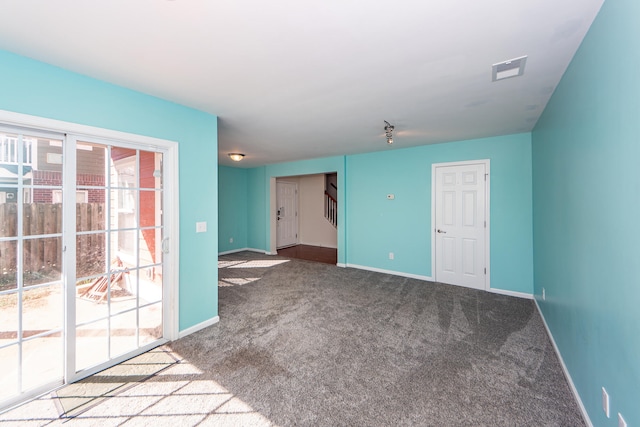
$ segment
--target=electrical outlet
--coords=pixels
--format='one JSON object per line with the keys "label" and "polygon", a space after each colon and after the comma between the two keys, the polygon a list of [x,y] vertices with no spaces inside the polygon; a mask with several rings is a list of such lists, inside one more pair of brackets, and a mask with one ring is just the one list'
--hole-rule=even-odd
{"label": "electrical outlet", "polygon": [[620,413],[618,413],[618,427],[627,427],[627,423],[626,422]]}
{"label": "electrical outlet", "polygon": [[233,240],[235,239],[231,238],[229,239],[229,243],[233,243]]}
{"label": "electrical outlet", "polygon": [[602,388],[602,405],[603,411],[604,411],[607,418],[610,418],[609,400],[609,396],[605,388],[603,386]]}
{"label": "electrical outlet", "polygon": [[394,254],[393,252],[389,252],[389,258],[390,260],[394,260]]}
{"label": "electrical outlet", "polygon": [[208,231],[207,230],[207,222],[196,222],[196,233],[200,233]]}
{"label": "electrical outlet", "polygon": [[546,296],[545,289],[543,286],[542,291],[542,299],[543,301],[546,300]]}

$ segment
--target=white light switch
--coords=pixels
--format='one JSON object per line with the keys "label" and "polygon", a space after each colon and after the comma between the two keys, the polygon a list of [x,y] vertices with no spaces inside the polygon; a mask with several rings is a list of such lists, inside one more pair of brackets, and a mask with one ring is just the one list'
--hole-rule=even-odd
{"label": "white light switch", "polygon": [[206,232],[207,230],[207,222],[196,222],[196,232],[199,233]]}
{"label": "white light switch", "polygon": [[387,194],[387,196],[386,196],[388,200],[393,200],[395,199],[395,195],[393,194]]}

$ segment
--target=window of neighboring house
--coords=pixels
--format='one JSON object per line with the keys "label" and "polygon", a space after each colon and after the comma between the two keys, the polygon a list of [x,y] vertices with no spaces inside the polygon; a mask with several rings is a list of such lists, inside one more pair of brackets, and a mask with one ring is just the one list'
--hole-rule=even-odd
{"label": "window of neighboring house", "polygon": [[[88,190],[76,190],[76,203],[88,203]],[[62,203],[62,190],[52,190],[52,203]],[[26,201],[26,194],[25,199]]]}

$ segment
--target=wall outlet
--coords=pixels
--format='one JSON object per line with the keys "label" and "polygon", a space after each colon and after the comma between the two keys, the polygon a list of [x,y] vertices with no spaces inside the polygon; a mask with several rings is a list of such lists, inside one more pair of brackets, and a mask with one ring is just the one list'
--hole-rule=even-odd
{"label": "wall outlet", "polygon": [[388,200],[393,200],[395,199],[395,195],[393,194],[387,194],[387,196],[386,196]]}
{"label": "wall outlet", "polygon": [[394,254],[393,252],[389,252],[389,258],[390,260],[394,260]]}
{"label": "wall outlet", "polygon": [[626,422],[620,413],[618,413],[618,427],[627,427],[627,423]]}
{"label": "wall outlet", "polygon": [[229,243],[233,243],[233,238],[232,236],[229,240]]}
{"label": "wall outlet", "polygon": [[200,233],[208,231],[207,230],[207,222],[196,222],[196,233]]}
{"label": "wall outlet", "polygon": [[609,396],[605,388],[603,386],[602,388],[602,405],[603,411],[604,411],[607,418],[610,418],[609,400]]}
{"label": "wall outlet", "polygon": [[542,299],[543,301],[546,300],[546,294],[544,286],[542,289]]}

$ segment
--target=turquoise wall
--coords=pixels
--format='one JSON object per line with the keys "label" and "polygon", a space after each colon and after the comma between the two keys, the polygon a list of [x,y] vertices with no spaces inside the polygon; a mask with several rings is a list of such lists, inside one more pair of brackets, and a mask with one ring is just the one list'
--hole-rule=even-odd
{"label": "turquoise wall", "polygon": [[[247,248],[248,244],[247,236],[248,234],[248,173],[246,169],[235,168],[219,165],[218,172],[218,252],[224,252]],[[229,241],[233,238],[233,242]]]}
{"label": "turquoise wall", "polygon": [[266,198],[266,167],[262,167],[254,168],[247,170],[248,190],[247,194],[248,200],[248,235],[247,239],[249,248],[267,251],[268,247],[265,239],[267,226],[267,222],[265,216],[269,205]]}
{"label": "turquoise wall", "polygon": [[[180,277],[179,298],[180,330],[184,329],[217,316],[217,265],[214,261],[217,256],[217,117],[208,114],[68,71],[4,51],[0,51],[0,109],[37,116],[170,140],[179,142],[180,186]],[[207,233],[195,234],[195,221],[207,221],[209,226]]]}
{"label": "turquoise wall", "polygon": [[[640,3],[635,0],[606,1],[532,133],[533,169],[535,293],[542,311],[591,420],[596,426],[617,426],[617,413],[621,412],[629,426],[640,424],[640,283],[638,272],[638,257],[640,253],[640,141],[640,82],[637,75],[640,65],[640,24]],[[612,416],[607,420],[601,408],[601,386],[609,391]],[[547,300],[540,300],[543,286]]]}
{"label": "turquoise wall", "polygon": [[[423,276],[432,277],[431,262],[431,184],[433,163],[486,159],[490,159],[491,178],[490,183],[490,236],[491,288],[532,294],[533,290],[531,194],[531,148],[530,133],[423,146],[398,150],[384,151],[347,157],[347,217],[348,263]],[[395,194],[395,200],[386,200],[388,193]],[[388,252],[394,252],[395,260],[388,260]]]}
{"label": "turquoise wall", "polygon": [[[294,176],[338,171],[339,218],[346,218],[338,223],[338,262],[428,277],[432,276],[431,265],[431,167],[433,163],[482,159],[491,159],[491,288],[533,294],[532,240],[531,151],[530,133],[514,135],[341,157],[334,157],[278,164],[248,170],[249,247],[269,251],[271,214],[268,209],[270,196],[270,179],[274,177]],[[386,199],[388,192],[396,195],[394,202]],[[394,252],[395,260],[388,260],[388,252]]]}

